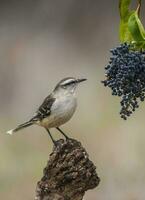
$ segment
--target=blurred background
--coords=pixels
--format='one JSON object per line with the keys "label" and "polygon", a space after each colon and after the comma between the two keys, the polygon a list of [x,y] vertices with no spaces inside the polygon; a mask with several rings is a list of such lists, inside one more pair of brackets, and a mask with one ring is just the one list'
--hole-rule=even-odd
{"label": "blurred background", "polygon": [[[89,153],[91,160],[97,165],[97,172],[101,179],[99,187],[86,193],[85,200],[145,200],[145,125],[144,120],[145,104],[140,105],[140,107],[127,121],[123,121],[119,115],[119,98],[111,96],[111,91],[103,86],[100,81],[104,79],[104,68],[108,61],[110,55],[109,50],[119,44],[118,33],[119,18],[118,9],[118,1],[94,0],[40,0],[27,0],[23,1],[13,0],[1,0],[0,3],[0,199],[7,200],[30,200],[34,199],[36,183],[41,178],[43,169],[46,164],[47,159],[52,150],[52,144],[45,130],[42,128],[34,126],[24,130],[12,136],[6,135],[6,131],[27,120],[32,116],[45,97],[51,92],[55,84],[61,79],[68,76],[81,77],[85,77],[89,80],[82,84],[77,90],[79,105],[77,111],[72,120],[61,128],[72,137],[80,140]],[[57,131],[53,130],[52,131],[56,139],[61,137]],[[143,22],[145,22],[145,13],[142,5],[142,16]]]}

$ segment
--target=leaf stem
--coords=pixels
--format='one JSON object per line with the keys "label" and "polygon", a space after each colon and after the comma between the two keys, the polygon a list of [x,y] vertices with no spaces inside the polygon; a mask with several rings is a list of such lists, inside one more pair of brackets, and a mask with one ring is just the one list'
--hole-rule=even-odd
{"label": "leaf stem", "polygon": [[140,14],[141,4],[141,0],[138,0],[138,5],[136,11],[138,13],[138,17]]}

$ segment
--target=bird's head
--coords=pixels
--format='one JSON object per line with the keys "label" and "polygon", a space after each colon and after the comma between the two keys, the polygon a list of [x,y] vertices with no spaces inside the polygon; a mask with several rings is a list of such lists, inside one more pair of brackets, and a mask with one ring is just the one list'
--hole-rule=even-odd
{"label": "bird's head", "polygon": [[62,92],[71,93],[73,94],[75,91],[75,90],[79,84],[80,83],[87,80],[88,79],[83,78],[77,79],[78,78],[69,77],[67,78],[65,78],[60,81],[56,86],[54,90],[54,92],[60,92],[58,91]]}

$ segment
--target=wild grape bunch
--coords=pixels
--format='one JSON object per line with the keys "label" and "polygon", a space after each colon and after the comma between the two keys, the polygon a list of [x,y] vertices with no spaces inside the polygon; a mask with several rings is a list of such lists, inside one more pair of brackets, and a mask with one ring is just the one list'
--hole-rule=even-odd
{"label": "wild grape bunch", "polygon": [[112,55],[110,58],[109,64],[105,67],[106,73],[106,80],[105,80],[101,82],[105,85],[103,86],[108,86],[112,91],[112,95],[115,95],[121,97],[121,102],[120,100],[121,108],[120,113],[121,117],[125,120],[139,107],[139,102],[145,100],[145,52],[137,51],[131,48],[131,46],[125,43],[124,43],[119,46],[111,50],[110,51]]}

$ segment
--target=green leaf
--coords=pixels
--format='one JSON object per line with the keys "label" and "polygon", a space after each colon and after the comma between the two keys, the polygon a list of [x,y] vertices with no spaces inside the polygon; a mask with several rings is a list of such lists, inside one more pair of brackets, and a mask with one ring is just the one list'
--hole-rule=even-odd
{"label": "green leaf", "polygon": [[130,11],[129,8],[131,1],[132,0],[120,0],[119,3],[120,19],[121,19],[120,22],[120,38],[121,42],[130,42],[132,41],[132,37],[130,32],[128,28],[128,22],[129,18],[134,11]]}
{"label": "green leaf", "polygon": [[140,20],[136,11],[132,13],[129,18],[128,23],[128,28],[131,34],[134,41],[137,42],[145,41],[145,31],[143,26]]}
{"label": "green leaf", "polygon": [[120,23],[120,32],[119,30],[120,40],[122,42],[131,42],[132,41],[132,37],[129,30],[128,29],[128,23],[124,23],[122,20]]}
{"label": "green leaf", "polygon": [[119,7],[121,20],[126,21],[128,21],[128,17],[130,16],[129,5],[130,7],[131,0],[120,0],[119,3]]}
{"label": "green leaf", "polygon": [[137,12],[136,13],[136,19],[138,26],[140,30],[140,32],[143,38],[145,39],[145,30],[143,25],[140,20]]}

